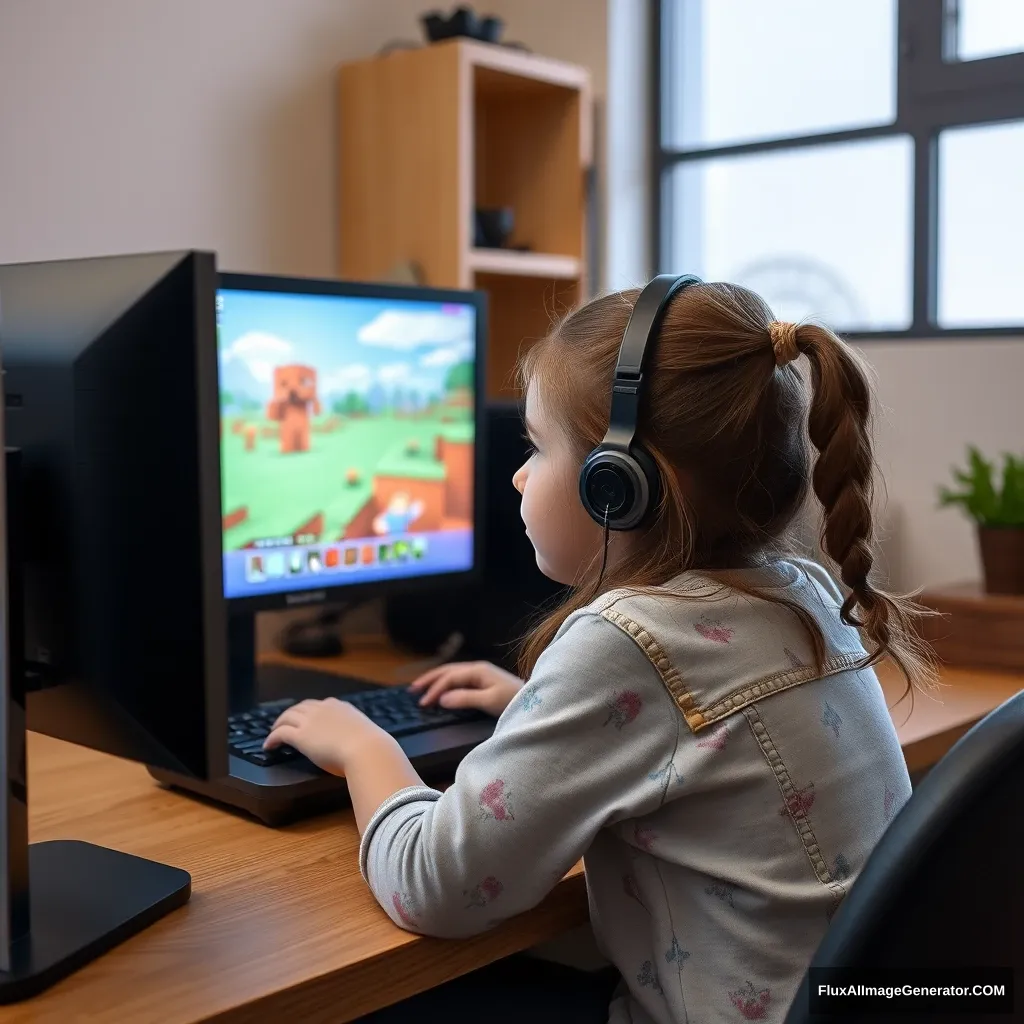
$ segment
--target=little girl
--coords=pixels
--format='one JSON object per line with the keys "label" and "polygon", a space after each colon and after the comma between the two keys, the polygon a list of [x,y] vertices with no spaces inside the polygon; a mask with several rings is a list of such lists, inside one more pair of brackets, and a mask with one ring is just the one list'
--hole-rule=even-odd
{"label": "little girl", "polygon": [[[610,1007],[575,999],[550,1019],[641,1024],[783,1021],[803,973],[836,910],[911,788],[898,740],[872,665],[885,656],[903,671],[908,688],[930,682],[928,655],[913,632],[916,607],[871,583],[873,470],[868,379],[855,353],[825,327],[776,322],[762,300],[741,286],[693,283],[673,296],[648,353],[636,438],[656,466],[659,493],[650,514],[632,530],[610,531],[584,510],[579,487],[580,466],[608,429],[613,371],[637,291],[607,294],[570,313],[525,359],[526,426],[535,451],[513,479],[540,570],[572,588],[571,597],[539,626],[524,646],[521,681],[489,665],[445,665],[412,684],[426,703],[485,709],[499,718],[492,738],[467,755],[445,792],[424,786],[396,742],[343,701],[305,702],[283,713],[266,744],[290,743],[328,771],[346,775],[361,839],[360,869],[382,907],[401,928],[441,937],[474,936],[534,906],[583,858],[594,934],[618,976]],[[794,556],[785,539],[811,488],[823,512],[822,547],[838,568],[842,591],[820,565]],[[503,992],[493,992],[488,1003],[443,1010],[449,1022],[502,1020]],[[414,1000],[388,1020],[418,1019]],[[549,1018],[541,1007],[526,1011],[532,1024]],[[807,376],[794,364],[806,356]]]}

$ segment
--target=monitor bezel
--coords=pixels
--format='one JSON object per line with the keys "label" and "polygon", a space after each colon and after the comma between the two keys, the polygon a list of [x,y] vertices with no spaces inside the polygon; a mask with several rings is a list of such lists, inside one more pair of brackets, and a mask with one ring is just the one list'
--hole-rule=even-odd
{"label": "monitor bezel", "polygon": [[[483,577],[484,476],[486,445],[485,389],[486,379],[487,297],[484,291],[313,278],[228,272],[220,271],[216,290],[242,290],[358,298],[405,300],[469,305],[475,309],[474,425],[473,544],[473,565],[468,569],[361,583],[353,582],[293,591],[225,598],[230,616],[266,611],[292,610],[328,604],[344,604],[354,601],[449,587],[469,586],[479,583]],[[223,594],[223,508],[221,488],[218,487],[221,529],[219,534]],[[219,433],[220,406],[218,401],[218,439]],[[220,366],[218,353],[218,392]]]}

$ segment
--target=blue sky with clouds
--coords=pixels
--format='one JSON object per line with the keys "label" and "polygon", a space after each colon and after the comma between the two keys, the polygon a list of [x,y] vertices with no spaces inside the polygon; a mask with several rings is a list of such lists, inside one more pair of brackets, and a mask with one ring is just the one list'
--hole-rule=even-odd
{"label": "blue sky with clouds", "polygon": [[424,302],[252,291],[222,291],[219,316],[222,389],[244,389],[252,398],[264,400],[270,396],[273,367],[296,362],[316,369],[320,396],[342,395],[350,391],[365,392],[378,384],[389,390],[414,388],[424,393],[440,393],[449,367],[472,356],[475,334],[473,307]]}

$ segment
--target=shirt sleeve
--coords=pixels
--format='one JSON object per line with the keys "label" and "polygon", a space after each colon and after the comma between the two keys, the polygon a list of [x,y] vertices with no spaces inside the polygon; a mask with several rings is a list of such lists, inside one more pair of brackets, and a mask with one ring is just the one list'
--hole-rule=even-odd
{"label": "shirt sleeve", "polygon": [[594,612],[584,611],[572,617],[538,661],[531,678],[499,719],[493,736],[463,758],[452,786],[443,792],[416,786],[396,793],[378,809],[367,826],[360,846],[360,868],[378,901],[399,927],[442,938],[474,935],[536,905],[583,855],[603,826],[656,808],[663,798],[665,765],[670,764],[685,724],[654,666],[632,637]]}

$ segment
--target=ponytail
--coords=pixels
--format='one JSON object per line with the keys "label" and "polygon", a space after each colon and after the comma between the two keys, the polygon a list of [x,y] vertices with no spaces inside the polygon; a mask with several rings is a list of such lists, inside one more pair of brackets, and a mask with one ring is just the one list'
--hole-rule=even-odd
{"label": "ponytail", "polygon": [[895,663],[908,683],[904,696],[915,685],[927,687],[935,683],[934,657],[918,631],[918,620],[932,613],[907,597],[890,594],[876,587],[871,580],[875,534],[872,510],[874,463],[871,436],[871,392],[865,367],[855,351],[824,327],[809,324],[797,326],[791,335],[799,352],[807,356],[811,369],[813,393],[808,416],[808,437],[819,454],[812,475],[813,490],[824,511],[820,546],[837,567],[848,594],[842,605],[840,617],[845,624],[861,628],[870,653],[865,664],[872,665],[887,657]]}

